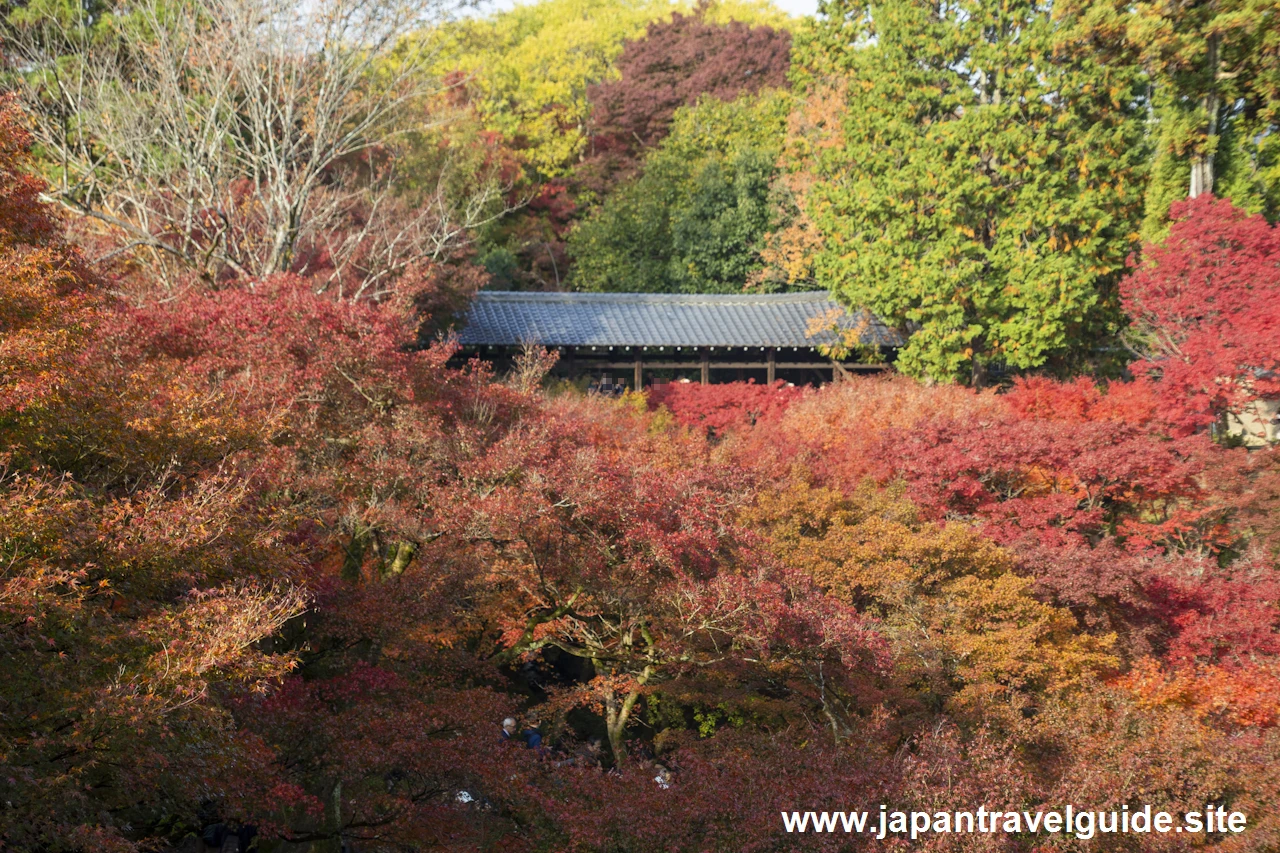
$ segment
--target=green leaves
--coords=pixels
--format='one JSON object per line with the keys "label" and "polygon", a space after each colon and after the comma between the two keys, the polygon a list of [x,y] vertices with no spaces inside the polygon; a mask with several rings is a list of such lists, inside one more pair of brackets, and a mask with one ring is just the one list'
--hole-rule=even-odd
{"label": "green leaves", "polygon": [[[441,28],[427,37],[439,48],[438,73],[462,72],[475,94],[488,127],[527,144],[528,160],[544,178],[563,177],[580,158],[588,142],[593,105],[588,101],[589,86],[618,78],[615,64],[626,41],[641,38],[650,23],[669,19],[673,12],[690,12],[696,3],[661,0],[546,0],[522,5],[482,19],[467,20]],[[763,0],[723,0],[705,4],[700,13],[706,21],[721,24],[731,21],[784,28],[793,22],[784,14]]]}
{"label": "green leaves", "polygon": [[583,222],[570,236],[570,250],[576,262],[574,285],[581,290],[676,292],[740,292],[749,275],[760,267],[759,248],[766,232],[777,226],[779,214],[770,193],[790,99],[783,93],[770,93],[757,97],[746,97],[727,104],[708,97],[692,108],[678,111],[670,134],[646,159],[642,175],[610,196],[595,215]]}
{"label": "green leaves", "polygon": [[849,304],[866,308],[915,332],[897,364],[911,374],[939,379],[980,381],[988,366],[1033,368],[1089,356],[1087,346],[1116,321],[1114,286],[1138,230],[1146,156],[1141,118],[1136,109],[1137,72],[1101,66],[1065,41],[1043,5],[961,3],[940,17],[920,3],[898,0],[867,9],[855,3],[831,4],[829,22],[819,23],[796,51],[809,68],[815,97],[843,87],[842,120],[833,144],[817,148],[801,166],[815,173],[804,204],[824,239],[815,261],[816,278]]}
{"label": "green leaves", "polygon": [[1212,192],[1254,212],[1263,212],[1273,219],[1280,214],[1275,134],[1280,113],[1280,75],[1276,58],[1280,55],[1280,6],[1273,0],[1221,0],[1217,2],[1113,4],[1065,0],[1055,4],[1055,16],[1092,47],[1095,62],[1142,69],[1147,89],[1144,99],[1150,107],[1149,128],[1156,154],[1148,195],[1144,236],[1156,241],[1167,231],[1170,203],[1188,195]]}

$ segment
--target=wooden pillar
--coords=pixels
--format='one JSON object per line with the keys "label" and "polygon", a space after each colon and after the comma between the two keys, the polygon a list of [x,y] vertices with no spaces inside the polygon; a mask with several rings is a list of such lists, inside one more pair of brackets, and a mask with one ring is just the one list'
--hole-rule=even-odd
{"label": "wooden pillar", "polygon": [[633,349],[634,359],[634,391],[640,391],[643,389],[643,368],[641,354],[641,348],[638,347]]}
{"label": "wooden pillar", "polygon": [[776,380],[776,348],[770,346],[767,350],[767,381],[771,386]]}
{"label": "wooden pillar", "polygon": [[710,384],[710,378],[709,374],[710,368],[710,353],[708,348],[702,348],[701,353],[701,384],[706,385]]}

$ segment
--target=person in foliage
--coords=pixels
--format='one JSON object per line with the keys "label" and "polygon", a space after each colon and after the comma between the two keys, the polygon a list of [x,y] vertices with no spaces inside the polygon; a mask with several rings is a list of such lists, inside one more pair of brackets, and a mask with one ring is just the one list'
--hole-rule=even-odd
{"label": "person in foliage", "polygon": [[545,749],[543,745],[543,736],[541,732],[539,722],[535,719],[531,719],[528,723],[526,728],[521,735],[527,748],[535,751],[540,755],[545,753]]}

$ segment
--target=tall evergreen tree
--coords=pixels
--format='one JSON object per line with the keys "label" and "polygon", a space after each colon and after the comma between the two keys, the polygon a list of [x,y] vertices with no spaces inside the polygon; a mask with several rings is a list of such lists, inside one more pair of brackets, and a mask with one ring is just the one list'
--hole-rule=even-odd
{"label": "tall evergreen tree", "polygon": [[1139,64],[1148,78],[1155,157],[1147,203],[1146,234],[1157,239],[1166,230],[1171,202],[1210,193],[1231,199],[1237,206],[1275,218],[1280,215],[1280,3],[1275,0],[1187,0],[1183,2],[1099,3],[1086,0],[1064,0],[1057,12],[1088,37],[1097,52]]}
{"label": "tall evergreen tree", "polygon": [[983,384],[994,365],[1022,369],[1061,365],[1093,356],[1084,348],[1106,334],[1118,316],[1114,287],[1138,234],[1148,156],[1143,134],[1145,113],[1140,72],[1131,62],[1108,63],[1068,29],[1055,23],[1050,4],[1020,0],[997,5],[968,0],[941,5],[917,0],[887,0],[873,5],[855,0],[829,0],[816,26],[796,44],[797,81],[816,98],[837,94],[843,105],[821,139],[805,147],[814,179],[804,203],[824,243],[815,258],[815,275],[847,303],[865,306],[914,333],[898,364],[915,375]]}

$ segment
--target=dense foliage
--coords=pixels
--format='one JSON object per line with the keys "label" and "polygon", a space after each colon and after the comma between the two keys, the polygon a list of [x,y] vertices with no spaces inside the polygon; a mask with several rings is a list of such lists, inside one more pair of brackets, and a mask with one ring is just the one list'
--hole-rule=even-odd
{"label": "dense foliage", "polygon": [[1266,212],[1273,220],[1277,214],[1277,143],[1273,133],[1280,107],[1280,83],[1275,63],[1280,44],[1275,32],[1277,6],[1270,2],[1233,2],[1198,3],[1176,9],[1158,4],[1062,3],[1061,8],[1104,61],[1140,66],[1149,84],[1156,148],[1147,207],[1146,234],[1154,237],[1163,234],[1170,205],[1188,191],[1194,196],[1214,191],[1252,212]]}
{"label": "dense foliage", "polygon": [[[294,665],[296,655],[258,646],[305,607],[300,553],[290,535],[291,524],[262,488],[267,438],[233,402],[164,360],[112,359],[125,317],[109,311],[78,250],[63,243],[60,225],[36,198],[45,185],[25,175],[23,120],[9,99],[0,105],[0,167],[6,186],[0,201],[0,358],[5,367],[0,415],[0,544],[5,570],[0,589],[4,683],[0,737],[5,802],[0,837],[16,849],[134,849],[104,815],[168,829],[177,815],[195,813],[199,792],[183,779],[215,779],[233,765],[262,759],[262,744],[236,737],[231,716],[215,696],[265,689]],[[287,802],[292,789],[255,788],[248,778],[243,792],[258,802]]]}
{"label": "dense foliage", "polygon": [[810,276],[851,304],[866,306],[916,331],[899,364],[915,376],[983,383],[991,369],[1117,370],[1115,336],[1122,326],[1117,286],[1140,235],[1164,236],[1172,201],[1214,192],[1274,218],[1276,116],[1273,71],[1275,4],[1200,4],[1175,11],[1151,4],[960,4],[938,7],[910,0],[869,3],[825,2],[823,14],[797,41],[792,73],[806,104],[794,113],[786,163],[806,218],[774,247],[773,261],[791,278]]}
{"label": "dense foliage", "polygon": [[[552,361],[535,355],[505,382],[478,366],[449,367],[449,345],[414,351],[408,303],[340,301],[287,274],[135,305],[116,301],[63,236],[28,168],[21,119],[10,103],[3,114],[0,298],[5,362],[0,532],[5,562],[1,838],[13,850],[136,849],[178,841],[214,822],[257,826],[263,846],[282,839],[383,849],[774,849],[786,845],[781,809],[1149,804],[1176,812],[1220,802],[1251,816],[1247,834],[1195,840],[1217,850],[1265,850],[1274,845],[1280,751],[1280,578],[1275,561],[1280,469],[1273,452],[1215,446],[1202,426],[1216,407],[1267,389],[1245,381],[1220,400],[1190,379],[1275,357],[1264,337],[1223,341],[1214,322],[1229,322],[1240,289],[1263,299],[1275,279],[1274,229],[1219,202],[1198,202],[1122,290],[1147,340],[1179,347],[1180,359],[1135,363],[1143,379],[1129,384],[1027,379],[1002,396],[899,378],[855,380],[814,391],[783,386],[677,384],[619,401],[540,394],[535,379]],[[502,741],[498,723],[508,714],[542,730],[540,750]],[[1035,837],[997,836],[975,849],[1033,849]]]}
{"label": "dense foliage", "polygon": [[[825,239],[815,261],[816,276],[849,303],[867,306],[895,323],[918,327],[900,360],[907,371],[943,379],[981,374],[993,361],[1016,368],[1036,367],[1089,346],[1115,317],[1115,286],[1140,220],[1146,156],[1136,94],[1139,78],[1131,69],[1110,67],[1062,43],[1048,7],[1037,4],[954,4],[941,13],[908,0],[871,6],[855,3],[827,6],[830,22],[803,47],[816,98],[833,100],[835,113],[808,166],[819,180],[807,193],[806,209]],[[860,50],[839,50],[849,40],[866,44]]]}
{"label": "dense foliage", "polygon": [[669,134],[646,158],[643,173],[608,196],[595,214],[581,222],[569,237],[568,249],[575,262],[572,282],[578,289],[594,291],[699,292],[737,292],[762,265],[760,253],[766,233],[782,225],[778,209],[772,203],[771,188],[784,128],[786,101],[783,95],[768,94],[724,103],[711,97],[678,113]]}
{"label": "dense foliage", "polygon": [[[821,288],[914,334],[897,367],[918,378],[983,384],[1020,371],[1122,373],[1126,319],[1118,285],[1146,240],[1164,239],[1178,199],[1213,193],[1273,222],[1279,213],[1275,0],[1165,7],[1070,2],[938,7],[912,0],[876,4],[831,0],[812,18],[796,20],[757,0],[685,3],[549,0],[483,15],[456,15],[451,0],[380,0],[373,14],[351,14],[350,0],[294,8],[275,0],[219,0],[215,5],[133,0],[117,9],[49,3],[18,4],[6,14],[10,80],[35,114],[42,168],[92,256],[145,264],[172,292],[194,273],[213,281],[289,270],[351,299],[426,291],[438,325],[474,288],[688,292]],[[295,65],[292,43],[365,44]]]}
{"label": "dense foliage", "polygon": [[[407,21],[390,0],[351,5],[134,1],[114,7],[46,2],[5,6],[5,87],[0,106],[0,848],[45,853],[164,851],[216,827],[256,827],[259,850],[770,851],[801,847],[779,819],[783,810],[1157,809],[1180,813],[1215,804],[1249,815],[1245,833],[1049,836],[1027,832],[903,837],[810,833],[802,846],[826,850],[1277,850],[1280,834],[1280,451],[1265,433],[1280,387],[1280,233],[1275,226],[1275,10],[1271,0],[1168,10],[1149,6],[830,2],[803,24],[762,5],[552,1],[472,19]],[[530,347],[505,376],[433,334],[478,286],[688,292],[825,286],[914,333],[894,372],[826,385],[673,383],[613,399],[542,382],[557,356]],[[302,23],[375,27],[377,39],[288,41]]]}
{"label": "dense foliage", "polygon": [[[467,88],[487,87],[498,69],[520,60],[534,42],[559,58],[546,58],[537,74],[522,73],[539,92],[478,101],[490,125],[502,131],[530,166],[529,205],[485,232],[483,263],[500,287],[610,289],[604,282],[628,276],[630,290],[672,289],[667,271],[642,274],[618,255],[640,256],[669,240],[664,216],[628,243],[625,231],[640,206],[648,220],[661,199],[690,195],[691,165],[672,161],[670,148],[648,165],[645,157],[669,132],[677,109],[694,107],[701,99],[730,102],[741,96],[786,86],[790,41],[785,19],[762,6],[704,2],[687,15],[675,10],[668,21],[658,17],[664,6],[644,7],[650,25],[624,42],[610,36],[599,68],[558,67],[570,57],[580,64],[590,51],[564,51],[565,23],[557,15],[563,4],[545,4],[511,13],[547,28],[493,54],[465,50],[462,68],[477,75]],[[785,102],[771,97],[760,115],[768,142],[755,145],[735,192],[734,175],[706,174],[703,206],[743,221],[728,225],[731,234],[708,247],[706,236],[678,254],[729,268],[682,283],[690,289],[737,289],[732,279],[754,263],[754,241],[776,218],[769,194]],[[706,123],[722,119],[739,128],[729,116],[708,115],[705,106],[699,118],[687,119],[703,126],[680,144],[680,155],[698,163],[721,160],[738,145],[732,129]],[[582,33],[601,37],[630,20],[623,11],[593,3],[583,10]],[[602,222],[588,222],[592,233],[575,239],[588,247],[569,253],[566,241],[575,224],[603,205]],[[509,20],[501,15],[491,24],[472,24],[487,33],[485,44],[493,44],[491,29]],[[593,266],[576,279],[569,274],[583,256]],[[548,156],[547,134],[555,145],[570,147]],[[465,64],[486,61],[489,72]],[[562,92],[561,78],[576,88]]]}
{"label": "dense foliage", "polygon": [[607,181],[613,172],[634,172],[636,156],[667,134],[676,108],[692,106],[704,95],[728,102],[743,94],[784,87],[789,63],[790,34],[767,26],[751,27],[737,20],[721,26],[707,20],[708,9],[701,7],[695,15],[674,14],[671,21],[649,25],[644,37],[627,43],[617,61],[618,78],[594,86],[587,92],[593,107],[594,137],[590,145],[595,163],[580,168],[579,182],[599,170],[597,181]]}
{"label": "dense foliage", "polygon": [[1127,312],[1134,320],[1132,339],[1143,359],[1134,370],[1158,378],[1163,417],[1185,429],[1193,429],[1226,412],[1247,412],[1257,400],[1280,397],[1280,349],[1276,346],[1280,323],[1280,233],[1257,214],[1251,217],[1226,202],[1203,197],[1174,206],[1175,221],[1165,243],[1146,252],[1143,268],[1124,282],[1122,294]]}

